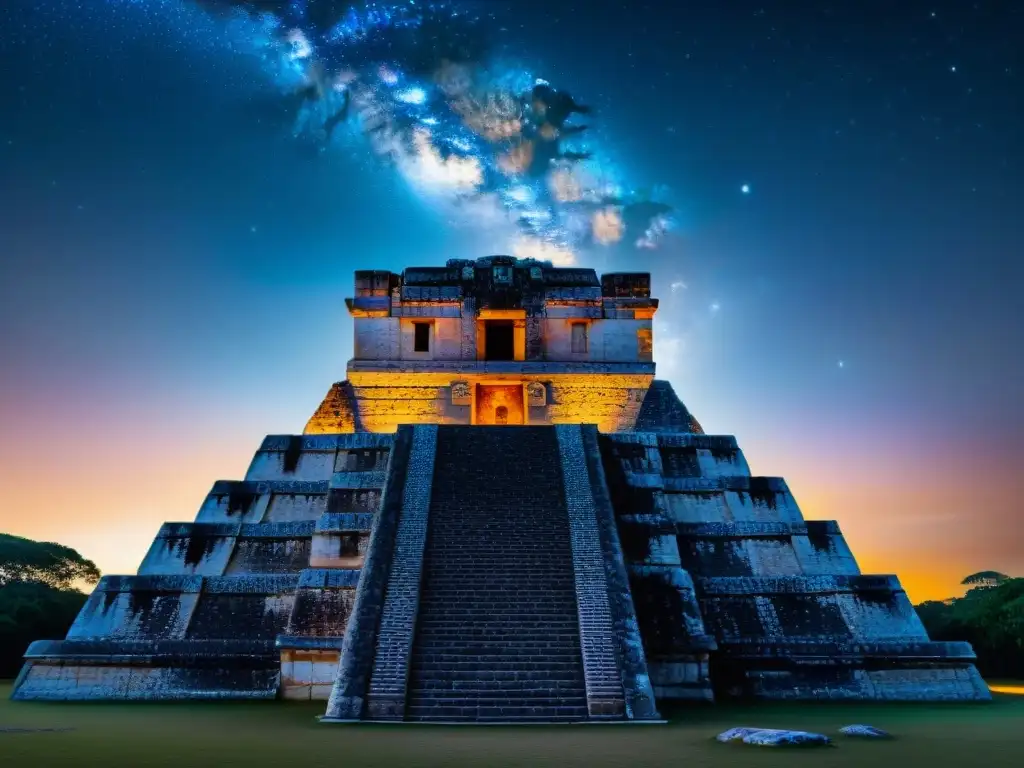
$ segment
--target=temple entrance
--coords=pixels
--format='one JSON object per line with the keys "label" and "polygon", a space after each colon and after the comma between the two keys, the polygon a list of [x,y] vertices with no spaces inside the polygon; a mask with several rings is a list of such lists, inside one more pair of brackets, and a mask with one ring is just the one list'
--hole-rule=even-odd
{"label": "temple entrance", "polygon": [[482,425],[521,425],[525,423],[524,412],[524,396],[522,384],[514,385],[477,385],[475,416],[474,423]]}
{"label": "temple entrance", "polygon": [[497,320],[488,320],[485,326],[485,352],[484,359],[491,361],[511,361],[515,359],[514,352],[514,325],[513,321]]}

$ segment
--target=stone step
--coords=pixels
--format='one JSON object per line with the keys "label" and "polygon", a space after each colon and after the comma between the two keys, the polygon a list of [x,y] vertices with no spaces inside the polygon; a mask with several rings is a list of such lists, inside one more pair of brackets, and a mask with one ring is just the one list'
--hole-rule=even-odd
{"label": "stone step", "polygon": [[572,660],[550,660],[542,659],[535,661],[524,659],[494,658],[478,659],[462,657],[457,657],[446,660],[425,660],[415,659],[411,667],[412,673],[434,676],[437,673],[453,675],[462,672],[472,672],[480,675],[480,679],[485,679],[484,672],[539,672],[553,676],[557,673],[575,673],[582,679],[582,663],[580,659]]}
{"label": "stone step", "polygon": [[469,705],[459,706],[446,702],[442,704],[414,704],[407,707],[407,719],[415,721],[435,720],[440,721],[515,722],[573,722],[587,719],[587,706],[518,706],[510,705],[481,707]]}
{"label": "stone step", "polygon": [[[451,706],[485,708],[510,706],[518,708],[531,707],[554,708],[563,706],[559,701],[548,696],[525,697],[525,696],[512,697],[490,692],[483,696],[478,696],[466,694],[451,696],[438,696],[436,691],[424,691],[418,701],[418,706]],[[587,707],[579,707],[585,711]],[[575,705],[567,704],[570,708]]]}
{"label": "stone step", "polygon": [[551,695],[561,695],[572,694],[585,695],[585,686],[578,680],[545,680],[539,679],[525,680],[456,680],[426,677],[421,679],[412,678],[408,690],[418,692],[433,691],[437,695],[455,692],[462,692],[466,695],[494,695],[495,690],[515,696],[521,692],[531,693],[541,691]]}
{"label": "stone step", "polygon": [[483,685],[519,683],[575,683],[582,681],[582,673],[574,667],[563,669],[524,669],[517,667],[506,669],[496,669],[492,667],[486,670],[474,668],[444,670],[444,677],[436,676],[434,670],[413,668],[409,679],[435,680],[451,682],[477,682]]}
{"label": "stone step", "polygon": [[580,653],[580,645],[578,641],[553,641],[525,642],[489,641],[483,639],[469,640],[436,639],[431,637],[423,637],[421,641],[421,647],[425,653],[446,649],[455,650],[461,652],[474,649],[484,652],[500,653],[506,651],[510,653],[546,653],[550,651]]}
{"label": "stone step", "polygon": [[527,648],[507,650],[474,649],[468,648],[464,652],[451,648],[436,649],[424,648],[417,655],[417,664],[445,663],[460,664],[477,664],[481,666],[502,662],[533,665],[582,663],[582,655],[579,650],[531,650]]}
{"label": "stone step", "polygon": [[541,688],[508,690],[504,689],[463,689],[449,690],[427,687],[409,688],[409,695],[421,703],[442,702],[460,705],[490,705],[506,703],[514,705],[556,705],[563,700],[575,702],[585,700],[586,692],[584,688]]}
{"label": "stone step", "polygon": [[[586,720],[587,713],[570,532],[564,502],[557,439],[552,429],[526,427],[514,432],[499,429],[442,427],[439,431],[417,624],[411,657],[406,716],[409,720],[507,722],[554,722]],[[494,465],[508,470],[494,474]]]}
{"label": "stone step", "polygon": [[579,637],[566,632],[536,630],[529,632],[525,632],[518,628],[506,630],[493,629],[485,631],[478,627],[468,628],[435,628],[421,628],[419,635],[422,642],[486,642],[494,644],[525,645],[542,642],[567,643],[579,648]]}

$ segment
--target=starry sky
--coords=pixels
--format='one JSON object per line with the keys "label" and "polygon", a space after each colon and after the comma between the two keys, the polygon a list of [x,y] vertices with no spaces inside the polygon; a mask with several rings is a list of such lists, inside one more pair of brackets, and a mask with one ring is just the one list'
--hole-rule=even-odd
{"label": "starry sky", "polygon": [[[1024,167],[1024,5],[1012,2],[642,3],[605,0],[485,2],[487,23],[516,57],[593,108],[592,141],[629,185],[661,190],[672,201],[674,226],[656,249],[585,245],[576,262],[602,270],[650,270],[662,305],[654,325],[657,367],[710,433],[736,434],[755,474],[785,476],[808,519],[838,519],[865,572],[899,574],[914,601],[956,595],[962,576],[986,568],[1024,576],[1024,446],[1023,195],[1018,184]],[[185,0],[6,0],[0,18],[0,531],[73,545],[109,573],[133,573],[162,522],[191,520],[214,479],[241,477],[264,434],[299,432],[351,355],[351,327],[343,306],[356,268],[398,269],[505,251],[490,227],[434,204],[357,140],[316,147],[293,136],[292,115],[281,119],[279,82],[212,17]]]}

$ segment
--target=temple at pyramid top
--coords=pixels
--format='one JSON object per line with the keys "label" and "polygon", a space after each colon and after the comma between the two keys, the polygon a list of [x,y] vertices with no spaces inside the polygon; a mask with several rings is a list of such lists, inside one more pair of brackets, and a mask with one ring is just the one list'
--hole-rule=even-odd
{"label": "temple at pyramid top", "polygon": [[535,424],[592,423],[604,432],[657,431],[700,433],[701,429],[666,382],[654,382],[653,320],[659,301],[651,296],[649,273],[608,273],[599,278],[594,269],[554,267],[549,263],[500,255],[471,260],[449,260],[445,267],[412,267],[399,274],[386,271],[356,271],[354,297],[345,300],[354,321],[354,355],[347,368],[347,381],[336,383],[306,426],[305,433],[394,432],[399,424]]}

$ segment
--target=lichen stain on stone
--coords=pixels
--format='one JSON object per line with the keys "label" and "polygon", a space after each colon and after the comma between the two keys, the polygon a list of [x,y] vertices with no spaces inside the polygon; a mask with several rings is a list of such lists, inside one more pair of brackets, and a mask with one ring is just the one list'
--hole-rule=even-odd
{"label": "lichen stain on stone", "polygon": [[[777,508],[777,492],[772,489],[770,479],[765,477],[750,477],[748,489],[752,504],[756,506],[766,506],[773,510]],[[741,502],[744,501],[745,491],[738,491]]]}
{"label": "lichen stain on stone", "polygon": [[183,564],[187,567],[195,568],[202,564],[205,559],[214,552],[223,537],[217,537],[205,535],[197,528],[193,529],[190,535],[184,538],[168,539],[169,543],[173,542],[177,553],[182,554],[183,558]]}
{"label": "lichen stain on stone", "polygon": [[677,541],[685,569],[693,575],[702,576],[752,576],[753,570],[749,558],[744,555],[740,541],[724,539],[711,539],[696,541],[686,537],[679,537]]}
{"label": "lichen stain on stone", "polygon": [[618,525],[619,538],[627,562],[640,563],[645,561],[651,556],[651,539],[653,534],[648,526],[631,522],[620,521]]}
{"label": "lichen stain on stone", "polygon": [[691,643],[685,622],[686,606],[680,590],[657,574],[632,574],[630,578],[631,591],[645,651],[649,656],[670,655],[686,651]]}
{"label": "lichen stain on stone", "polygon": [[288,440],[288,444],[283,456],[283,469],[284,473],[289,474],[294,473],[297,468],[302,451],[303,439],[302,435],[291,435]]}
{"label": "lichen stain on stone", "polygon": [[157,593],[146,590],[133,590],[129,592],[129,601],[128,610],[131,615],[140,615],[144,617],[151,612],[158,598]]}
{"label": "lichen stain on stone", "polygon": [[103,601],[101,611],[104,614],[110,610],[112,606],[116,603],[121,593],[112,591],[105,591],[102,593]]}
{"label": "lichen stain on stone", "polygon": [[293,612],[293,622],[289,627],[289,633],[310,637],[339,637],[344,635],[355,598],[355,590],[301,590],[296,596],[295,608]]}
{"label": "lichen stain on stone", "polygon": [[808,539],[813,548],[819,552],[823,552],[834,553],[834,548],[829,523],[826,521],[806,521],[807,533]]}
{"label": "lichen stain on stone", "polygon": [[661,453],[664,476],[669,477],[701,477],[701,472],[697,451],[693,448],[662,448]]}
{"label": "lichen stain on stone", "polygon": [[825,637],[837,639],[845,639],[851,636],[850,630],[834,598],[830,596],[815,595],[773,594],[769,599],[778,617],[782,632],[787,637]]}
{"label": "lichen stain on stone", "polygon": [[240,512],[243,516],[247,514],[258,495],[250,491],[245,490],[244,486],[236,485],[229,491],[226,515],[231,517]]}

